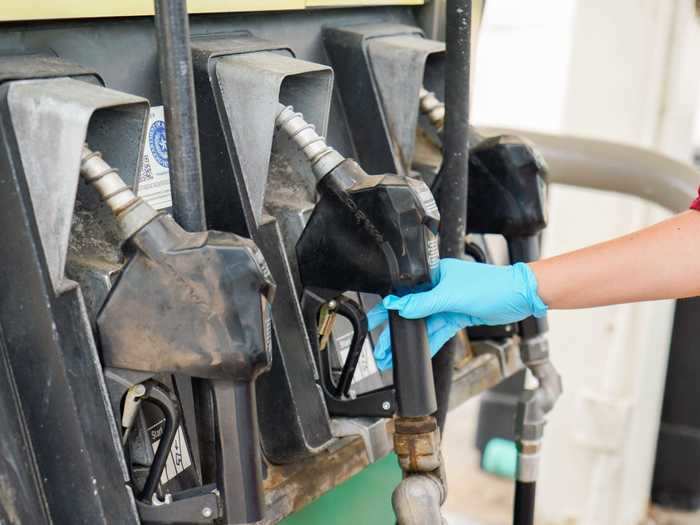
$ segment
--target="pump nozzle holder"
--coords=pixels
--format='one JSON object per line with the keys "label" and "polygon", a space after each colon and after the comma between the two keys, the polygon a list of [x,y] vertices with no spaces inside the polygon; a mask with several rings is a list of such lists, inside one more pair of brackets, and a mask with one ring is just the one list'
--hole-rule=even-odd
{"label": "pump nozzle holder", "polygon": [[213,418],[215,473],[204,473],[215,482],[221,495],[225,523],[253,523],[265,516],[254,382],[271,365],[271,343],[269,331],[270,307],[275,287],[261,253],[251,240],[221,232],[190,233],[184,230],[168,215],[157,212],[133,193],[103,158],[84,147],[81,170],[83,177],[96,188],[121,225],[126,241],[128,259],[97,316],[96,322],[101,344],[102,359],[106,366],[155,373],[176,373],[211,380],[206,403],[210,405]]}

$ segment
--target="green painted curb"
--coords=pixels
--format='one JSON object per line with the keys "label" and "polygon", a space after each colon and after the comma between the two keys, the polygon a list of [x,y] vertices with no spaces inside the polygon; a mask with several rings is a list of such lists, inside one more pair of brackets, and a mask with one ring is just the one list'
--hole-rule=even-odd
{"label": "green painted curb", "polygon": [[371,465],[306,507],[282,521],[279,525],[395,525],[395,518],[391,503],[392,492],[403,477],[395,455],[391,454]]}

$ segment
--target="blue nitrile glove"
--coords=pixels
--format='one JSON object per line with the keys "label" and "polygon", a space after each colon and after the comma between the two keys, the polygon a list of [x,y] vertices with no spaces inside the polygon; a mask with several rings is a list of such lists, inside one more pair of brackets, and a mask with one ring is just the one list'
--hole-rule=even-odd
{"label": "blue nitrile glove", "polygon": [[[392,295],[388,296],[368,314],[370,328],[376,327],[389,318],[386,309],[397,310],[401,316],[410,319],[427,318],[427,329],[432,356],[462,328],[478,325],[500,325],[519,321],[530,316],[541,317],[546,314],[547,307],[537,293],[537,282],[533,272],[525,263],[519,263],[509,266],[498,266],[455,259],[442,259],[440,263],[440,282],[429,291],[410,294],[400,298]],[[387,327],[375,344],[375,356],[378,366],[383,369],[391,366],[390,336]]]}
{"label": "blue nitrile glove", "polygon": [[[443,345],[459,331],[469,325],[467,315],[446,312],[429,316],[426,322],[431,355],[437,353]],[[392,367],[392,359],[390,333],[388,325],[382,332],[375,345],[374,354],[377,365],[380,370],[386,370]],[[370,331],[388,321],[388,311],[380,301],[368,314],[368,322]]]}

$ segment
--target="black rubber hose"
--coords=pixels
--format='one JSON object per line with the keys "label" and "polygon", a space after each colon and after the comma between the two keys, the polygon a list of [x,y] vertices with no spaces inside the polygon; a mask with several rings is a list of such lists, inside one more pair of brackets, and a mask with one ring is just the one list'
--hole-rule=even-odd
{"label": "black rubber hose", "polygon": [[513,525],[534,525],[536,490],[536,482],[528,482],[516,481],[515,498],[513,518]]}
{"label": "black rubber hose", "polygon": [[216,422],[216,458],[217,470],[216,477],[217,487],[222,496],[224,518],[223,522],[229,524],[255,523],[263,519],[265,508],[263,486],[262,467],[254,384],[250,382],[237,382],[226,380],[213,380],[212,384],[214,396],[214,415]]}
{"label": "black rubber hose", "polygon": [[[445,122],[443,134],[443,162],[439,176],[441,181],[437,202],[441,213],[440,238],[440,254],[442,258],[462,258],[464,251],[464,236],[466,229],[466,215],[469,157],[469,98],[470,70],[471,0],[448,0],[446,7]],[[433,359],[433,368],[438,407],[436,416],[441,433],[444,428],[449,402],[452,380],[453,362],[457,347],[462,342],[456,337],[447,343]]]}
{"label": "black rubber hose", "polygon": [[202,231],[206,229],[198,129],[194,93],[194,85],[190,43],[189,23],[186,0],[155,0],[155,16],[161,89],[165,115],[169,164],[173,203],[173,217],[185,230],[193,232]]}

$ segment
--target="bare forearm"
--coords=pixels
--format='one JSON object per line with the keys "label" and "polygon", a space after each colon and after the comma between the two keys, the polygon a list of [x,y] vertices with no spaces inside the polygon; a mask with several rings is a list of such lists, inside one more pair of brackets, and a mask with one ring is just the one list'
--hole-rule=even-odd
{"label": "bare forearm", "polygon": [[544,302],[552,309],[572,309],[640,301],[686,297],[700,295],[700,212],[689,211],[648,228],[604,243],[536,262],[530,265],[537,277],[538,293]]}

